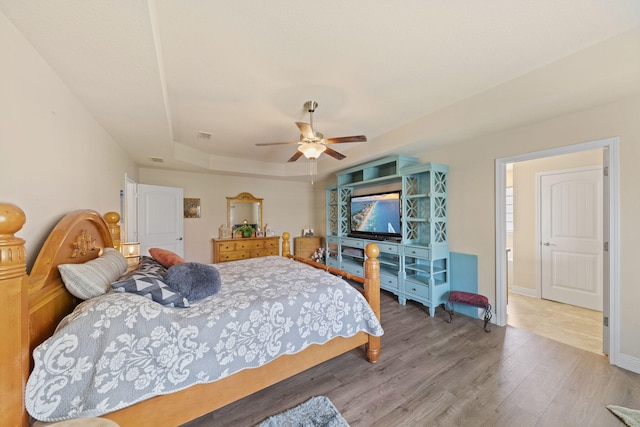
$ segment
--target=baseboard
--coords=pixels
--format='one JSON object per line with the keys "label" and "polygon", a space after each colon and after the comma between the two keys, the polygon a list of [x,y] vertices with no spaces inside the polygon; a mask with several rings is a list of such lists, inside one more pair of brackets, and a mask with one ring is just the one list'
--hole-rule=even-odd
{"label": "baseboard", "polygon": [[514,286],[511,286],[509,290],[513,293],[516,294],[527,296],[531,297],[538,298],[537,292],[536,289],[526,288]]}
{"label": "baseboard", "polygon": [[640,359],[624,354],[619,354],[617,366],[630,371],[640,374]]}

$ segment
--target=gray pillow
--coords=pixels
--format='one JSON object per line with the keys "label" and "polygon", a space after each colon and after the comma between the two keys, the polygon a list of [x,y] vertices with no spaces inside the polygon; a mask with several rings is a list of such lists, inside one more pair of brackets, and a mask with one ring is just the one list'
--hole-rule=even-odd
{"label": "gray pillow", "polygon": [[121,253],[112,248],[104,248],[101,256],[92,260],[79,264],[61,264],[57,266],[65,286],[71,294],[80,299],[85,300],[104,294],[110,289],[110,283],[117,279],[127,270],[127,261]]}
{"label": "gray pillow", "polygon": [[214,266],[193,262],[186,262],[171,266],[167,271],[165,279],[165,283],[171,288],[186,298],[190,301],[195,301],[217,293],[219,291],[221,284],[219,272]]}

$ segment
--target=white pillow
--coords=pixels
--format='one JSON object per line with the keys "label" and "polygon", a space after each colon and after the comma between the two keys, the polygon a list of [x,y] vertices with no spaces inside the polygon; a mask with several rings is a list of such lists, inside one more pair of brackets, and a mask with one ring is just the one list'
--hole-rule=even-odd
{"label": "white pillow", "polygon": [[71,294],[80,299],[85,300],[107,293],[111,288],[111,283],[117,280],[127,270],[127,262],[125,257],[119,252],[112,248],[104,248],[102,256],[81,264],[60,264],[58,268],[65,286]]}

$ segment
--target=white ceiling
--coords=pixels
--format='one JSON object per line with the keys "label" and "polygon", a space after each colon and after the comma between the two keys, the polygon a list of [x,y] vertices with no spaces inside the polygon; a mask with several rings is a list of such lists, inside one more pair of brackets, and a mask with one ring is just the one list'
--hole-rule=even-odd
{"label": "white ceiling", "polygon": [[[400,2],[374,0],[266,1],[160,0],[0,0],[0,9],[37,50],[100,123],[141,166],[226,173],[243,173],[288,178],[305,178],[309,167],[304,158],[295,163],[286,162],[297,146],[255,147],[255,143],[299,140],[296,122],[310,119],[302,105],[313,99],[320,104],[314,115],[314,127],[328,137],[365,134],[369,142],[331,146],[348,156],[342,162],[323,155],[318,165],[323,174],[391,153],[418,153],[433,145],[455,142],[479,133],[494,131],[591,106],[640,91],[640,0],[470,0],[448,1],[407,0]],[[198,138],[199,131],[212,134],[211,140]],[[162,158],[165,163],[153,163],[150,158]]]}

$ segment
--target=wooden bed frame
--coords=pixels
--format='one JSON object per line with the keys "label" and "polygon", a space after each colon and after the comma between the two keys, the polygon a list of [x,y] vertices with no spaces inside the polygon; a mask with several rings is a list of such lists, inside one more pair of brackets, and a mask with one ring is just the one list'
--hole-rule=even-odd
{"label": "wooden bed frame", "polygon": [[[26,275],[26,253],[23,240],[14,236],[25,224],[26,216],[16,205],[0,203],[0,292],[7,298],[0,312],[0,323],[4,328],[0,342],[0,426],[29,426],[29,419],[24,402],[25,385],[30,371],[32,350],[52,334],[59,321],[73,310],[79,302],[66,289],[61,281],[57,266],[62,263],[81,263],[97,257],[99,249],[114,245],[108,225],[97,212],[88,210],[75,211],[65,216],[56,226],[46,240],[37,257],[30,274]],[[284,355],[259,368],[245,370],[212,383],[196,385],[176,393],[154,397],[134,405],[102,416],[124,426],[174,427],[208,413],[355,348],[366,345],[366,358],[374,364],[380,355],[380,338],[361,332],[350,338],[337,337],[323,345],[313,345],[295,355]],[[290,255],[289,233],[283,233],[282,255],[296,259],[364,284],[364,294],[379,319],[380,301],[378,247],[372,244],[366,248],[365,279]]]}

